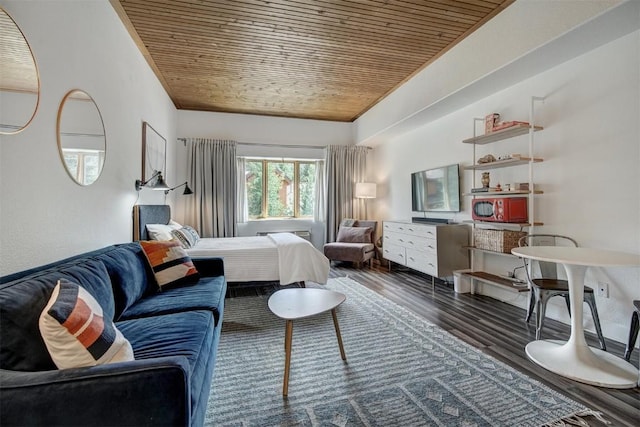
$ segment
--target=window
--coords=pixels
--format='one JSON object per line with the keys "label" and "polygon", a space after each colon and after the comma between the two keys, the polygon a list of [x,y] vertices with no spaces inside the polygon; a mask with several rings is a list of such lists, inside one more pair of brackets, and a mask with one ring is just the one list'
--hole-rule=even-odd
{"label": "window", "polygon": [[278,218],[289,218],[312,217],[315,203],[315,188],[316,166],[315,162],[290,160],[284,161],[276,161],[264,159],[246,159],[246,185],[248,213],[250,219]]}

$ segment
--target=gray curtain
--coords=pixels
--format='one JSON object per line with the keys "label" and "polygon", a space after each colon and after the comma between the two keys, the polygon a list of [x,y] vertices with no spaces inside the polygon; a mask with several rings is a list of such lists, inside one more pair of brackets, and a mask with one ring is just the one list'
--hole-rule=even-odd
{"label": "gray curtain", "polygon": [[365,214],[363,201],[354,197],[355,182],[364,182],[366,175],[366,157],[369,148],[360,146],[331,146],[326,147],[326,210],[326,237],[328,242],[334,242],[341,221],[345,218],[352,218],[367,219],[360,216]]}
{"label": "gray curtain", "polygon": [[192,187],[194,195],[187,204],[186,215],[186,222],[195,226],[202,237],[236,237],[237,182],[236,141],[196,138],[190,138],[186,141],[189,146],[188,156],[189,182]]}

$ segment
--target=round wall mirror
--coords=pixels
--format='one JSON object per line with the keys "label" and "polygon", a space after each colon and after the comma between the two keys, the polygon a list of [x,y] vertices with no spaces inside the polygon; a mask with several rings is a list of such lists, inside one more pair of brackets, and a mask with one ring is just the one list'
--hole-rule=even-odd
{"label": "round wall mirror", "polygon": [[40,85],[36,63],[30,47],[21,31],[14,21],[4,10],[0,7],[0,70],[0,130],[0,134],[14,134],[24,130],[32,120],[36,113],[39,101]]}
{"label": "round wall mirror", "polygon": [[57,130],[59,152],[63,163],[68,174],[75,182],[81,185],[89,185],[97,180],[103,168],[106,150],[106,140],[103,122],[98,108],[93,99],[84,91],[75,89],[67,93],[61,102],[58,113]]}

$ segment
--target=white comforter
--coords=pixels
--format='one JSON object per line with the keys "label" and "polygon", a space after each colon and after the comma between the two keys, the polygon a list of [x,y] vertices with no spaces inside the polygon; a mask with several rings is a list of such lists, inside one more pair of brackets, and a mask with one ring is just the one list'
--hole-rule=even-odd
{"label": "white comforter", "polygon": [[287,284],[306,280],[324,284],[327,282],[330,266],[330,261],[309,242],[291,233],[275,233],[267,235],[276,245],[278,251],[280,280],[281,284]]}
{"label": "white comforter", "polygon": [[279,233],[266,236],[241,237],[227,238],[201,238],[194,247],[186,250],[190,257],[206,257],[211,256],[224,258],[225,277],[228,282],[278,281],[282,284],[288,284],[300,281],[311,281],[319,283],[326,283],[329,271],[329,260],[307,241],[290,233]]}

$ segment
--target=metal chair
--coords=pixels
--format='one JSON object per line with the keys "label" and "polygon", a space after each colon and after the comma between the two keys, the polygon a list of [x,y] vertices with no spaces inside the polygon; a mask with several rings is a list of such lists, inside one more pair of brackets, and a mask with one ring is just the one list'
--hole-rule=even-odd
{"label": "metal chair", "polygon": [[[540,278],[531,278],[529,270],[527,260],[523,259],[530,289],[529,301],[526,319],[528,324],[535,307],[536,315],[536,340],[539,340],[544,323],[547,301],[554,296],[563,296],[567,307],[570,313],[570,305],[568,280],[558,279],[557,272],[557,264],[552,262],[537,261],[541,276]],[[519,246],[578,246],[577,242],[573,239],[565,236],[550,234],[533,234],[521,237],[518,242]],[[585,285],[584,290],[584,301],[589,305],[601,348],[606,352],[606,344],[601,329],[593,289]]]}
{"label": "metal chair", "polygon": [[631,354],[634,348],[636,341],[640,328],[640,300],[634,300],[633,303],[634,307],[634,311],[632,314],[630,326],[629,339],[625,351],[624,358],[626,361],[630,361]]}

